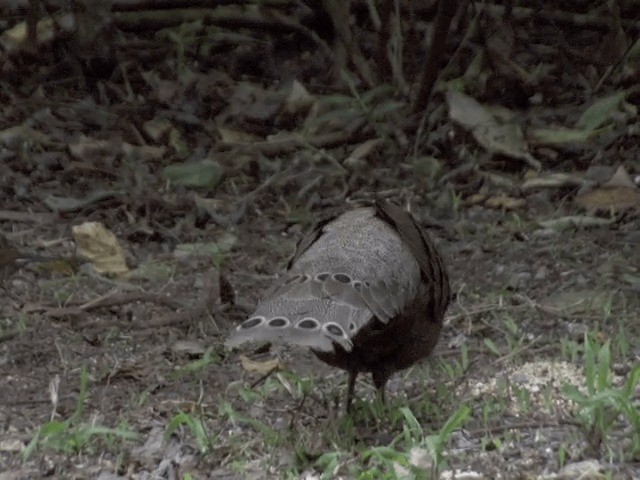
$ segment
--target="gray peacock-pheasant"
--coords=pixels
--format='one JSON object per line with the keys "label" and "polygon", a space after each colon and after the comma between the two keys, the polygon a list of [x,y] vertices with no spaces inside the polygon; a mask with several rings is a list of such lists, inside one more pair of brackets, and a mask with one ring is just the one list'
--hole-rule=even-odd
{"label": "gray peacock-pheasant", "polygon": [[393,373],[407,368],[431,354],[439,338],[444,315],[450,300],[449,279],[441,258],[430,238],[410,214],[394,204],[379,200],[370,205],[359,207],[320,222],[301,239],[282,279],[266,294],[253,315],[233,330],[227,341],[227,346],[236,346],[248,341],[271,341],[310,347],[317,357],[328,364],[348,372],[347,411],[351,405],[356,377],[360,373],[371,372],[375,387],[383,398],[386,382]]}

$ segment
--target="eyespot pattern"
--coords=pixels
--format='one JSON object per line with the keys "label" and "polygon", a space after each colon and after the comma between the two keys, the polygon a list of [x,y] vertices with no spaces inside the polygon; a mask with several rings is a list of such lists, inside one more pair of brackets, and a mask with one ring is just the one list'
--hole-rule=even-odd
{"label": "eyespot pattern", "polygon": [[268,323],[269,326],[275,328],[284,328],[288,326],[290,322],[287,318],[281,317],[276,317],[274,318],[269,320]]}
{"label": "eyespot pattern", "polygon": [[301,278],[301,275],[297,274],[289,278],[285,281],[285,285],[289,285],[297,281]]}
{"label": "eyespot pattern", "polygon": [[266,318],[261,316],[256,316],[258,317],[253,317],[246,320],[240,324],[238,328],[239,330],[243,330],[253,328],[259,325],[260,325],[266,321]]}
{"label": "eyespot pattern", "polygon": [[351,283],[351,278],[349,275],[342,273],[335,273],[332,278],[337,281],[341,283]]}
{"label": "eyespot pattern", "polygon": [[336,323],[332,322],[330,322],[323,325],[323,329],[324,329],[329,333],[332,335],[340,337],[346,337],[346,335],[341,326]]}
{"label": "eyespot pattern", "polygon": [[316,319],[309,317],[308,317],[299,321],[294,327],[306,330],[315,330],[320,328],[320,324],[319,323]]}

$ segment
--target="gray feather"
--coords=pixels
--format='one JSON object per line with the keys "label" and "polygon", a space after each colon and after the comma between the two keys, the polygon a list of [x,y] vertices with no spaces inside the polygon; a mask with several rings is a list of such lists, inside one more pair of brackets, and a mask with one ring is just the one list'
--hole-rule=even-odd
{"label": "gray feather", "polygon": [[375,318],[385,323],[398,314],[415,297],[420,281],[420,267],[411,251],[391,225],[377,217],[375,207],[363,207],[346,212],[312,233],[298,244],[305,249],[297,251],[283,280],[261,301],[253,315],[234,330],[227,341],[227,346],[235,346],[248,341],[269,341],[295,344],[323,351],[331,351],[336,343],[349,352],[353,348],[352,339],[364,326]]}
{"label": "gray feather", "polygon": [[233,330],[226,345],[233,346],[249,341],[266,341],[290,343],[310,347],[319,359],[350,374],[346,404],[348,410],[352,400],[355,378],[361,372],[371,372],[374,384],[382,395],[389,376],[429,356],[438,340],[450,298],[450,285],[446,269],[432,241],[411,215],[391,203],[376,200],[373,206],[358,208],[336,217],[323,220],[308,234],[301,239],[283,277],[265,296],[252,316]]}

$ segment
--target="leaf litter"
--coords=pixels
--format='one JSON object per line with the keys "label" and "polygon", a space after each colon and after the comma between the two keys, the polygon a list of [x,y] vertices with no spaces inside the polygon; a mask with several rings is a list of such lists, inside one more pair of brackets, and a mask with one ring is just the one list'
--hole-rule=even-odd
{"label": "leaf litter", "polygon": [[[394,381],[391,408],[412,408],[430,435],[443,425],[449,408],[478,384],[491,385],[499,401],[504,379],[514,385],[506,399],[510,406],[527,407],[526,395],[516,387],[543,380],[556,367],[527,369],[527,365],[564,365],[574,378],[581,375],[580,360],[565,351],[584,348],[574,326],[619,341],[615,358],[632,366],[639,353],[623,339],[637,337],[638,206],[637,90],[628,87],[634,68],[631,52],[609,71],[594,59],[612,57],[606,34],[553,11],[554,20],[515,4],[515,27],[485,45],[471,30],[462,47],[453,53],[442,78],[446,84],[425,117],[427,135],[413,137],[406,89],[385,85],[366,87],[373,80],[358,53],[359,74],[339,76],[331,67],[331,47],[303,16],[315,14],[307,5],[285,15],[266,4],[257,9],[221,8],[221,25],[190,21],[180,28],[185,11],[175,11],[162,19],[165,35],[146,35],[156,22],[133,23],[136,12],[117,12],[115,33],[101,37],[117,54],[111,59],[85,39],[76,50],[63,36],[52,44],[56,32],[47,16],[39,20],[44,48],[37,60],[29,59],[26,20],[16,19],[0,36],[10,42],[3,52],[4,100],[0,115],[2,226],[21,247],[45,239],[56,256],[71,257],[78,243],[71,226],[98,221],[104,226],[106,243],[107,270],[138,269],[117,281],[81,271],[42,271],[27,266],[7,282],[10,293],[2,307],[0,363],[6,374],[0,383],[1,450],[9,468],[31,477],[48,463],[52,475],[100,476],[101,472],[237,478],[240,463],[257,478],[280,478],[294,451],[303,462],[290,476],[307,471],[312,479],[323,474],[322,454],[337,456],[329,471],[337,478],[386,468],[419,473],[437,467],[422,447],[383,440],[402,431],[396,424],[367,417],[347,445],[337,446],[327,433],[333,428],[332,405],[341,375],[318,364],[304,352],[283,350],[285,370],[249,389],[271,366],[245,372],[237,354],[222,353],[223,334],[247,314],[310,220],[321,212],[373,191],[410,205],[421,218],[434,219],[434,232],[447,257],[459,301],[450,312],[441,346],[462,338],[450,352],[441,347],[437,360]],[[480,396],[469,423],[452,437],[442,478],[478,474],[493,479],[524,471],[538,478],[606,471],[630,479],[637,464],[607,455],[608,446],[592,460],[576,425],[561,422],[570,410],[500,410]],[[118,456],[130,448],[109,440],[70,456],[45,448],[23,463],[20,455],[38,427],[50,421],[49,383],[59,377],[55,413],[64,419],[85,413],[111,427],[147,434],[140,456]],[[417,82],[424,51],[405,50],[405,79]],[[88,368],[90,396],[78,410],[81,366]],[[408,461],[384,464],[378,446]],[[541,404],[561,399],[559,392],[542,387]],[[452,377],[452,366],[463,363],[465,350],[472,363]],[[418,6],[417,27],[399,31],[428,31]],[[584,41],[592,56],[567,46]],[[80,17],[102,33],[102,20]],[[594,167],[605,167],[613,173],[592,177]],[[369,35],[359,16],[351,27]],[[466,71],[470,45],[478,54]],[[230,14],[243,28],[227,29]],[[484,21],[503,21],[489,9]],[[64,30],[66,14],[54,18]],[[284,434],[270,444],[273,430]],[[594,20],[579,9],[571,14]],[[518,21],[532,18],[543,27]],[[532,417],[523,424],[514,414]],[[299,435],[290,442],[284,431]]]}

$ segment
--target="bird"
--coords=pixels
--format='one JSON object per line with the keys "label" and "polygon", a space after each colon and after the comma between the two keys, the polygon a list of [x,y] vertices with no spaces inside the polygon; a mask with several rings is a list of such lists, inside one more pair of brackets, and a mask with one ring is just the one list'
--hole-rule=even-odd
{"label": "bird", "polygon": [[52,260],[52,257],[48,257],[19,251],[6,237],[0,234],[0,282],[5,281],[25,265],[31,262],[40,262]]}
{"label": "bird", "polygon": [[346,371],[348,375],[346,410],[351,410],[356,378],[361,373],[370,373],[378,394],[384,403],[386,384],[391,375],[409,367],[430,355],[438,341],[451,295],[449,277],[442,259],[430,237],[409,212],[387,200],[375,200],[321,220],[300,240],[285,272],[259,303],[254,313],[231,331],[226,342],[227,347],[235,347],[249,341],[265,341],[309,347],[318,358],[329,365]]}

